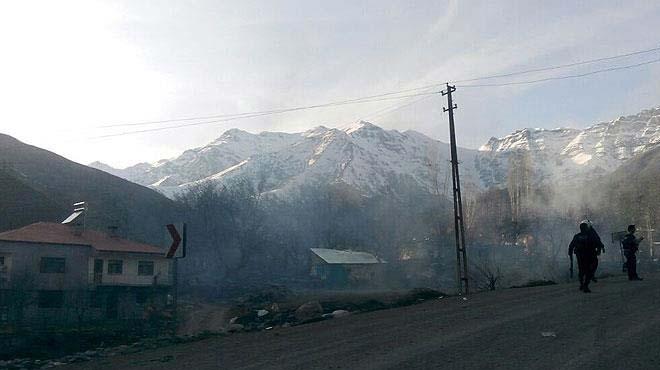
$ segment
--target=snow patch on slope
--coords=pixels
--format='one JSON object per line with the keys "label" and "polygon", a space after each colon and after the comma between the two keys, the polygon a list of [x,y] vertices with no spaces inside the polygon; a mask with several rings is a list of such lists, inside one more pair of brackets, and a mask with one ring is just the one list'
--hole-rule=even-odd
{"label": "snow patch on slope", "polygon": [[[264,132],[255,134],[236,129],[229,130],[206,146],[188,150],[177,158],[159,161],[156,165],[142,164],[114,172],[120,176],[169,194],[206,180],[221,185],[234,178],[243,177],[249,179],[264,193],[284,194],[303,186],[316,186],[321,183],[343,183],[353,187],[366,195],[389,193],[398,189],[416,187],[428,192],[451,195],[451,174],[448,145],[414,131],[385,130],[364,120],[339,129],[319,126],[301,133]],[[570,128],[545,129],[531,128],[518,130],[501,138],[492,138],[477,151],[459,148],[461,179],[467,190],[495,186],[505,186],[511,160],[521,153],[527,153],[533,168],[533,181],[543,184],[600,176],[614,170],[626,160],[660,144],[660,108],[642,111],[638,114],[594,125],[582,130]]]}

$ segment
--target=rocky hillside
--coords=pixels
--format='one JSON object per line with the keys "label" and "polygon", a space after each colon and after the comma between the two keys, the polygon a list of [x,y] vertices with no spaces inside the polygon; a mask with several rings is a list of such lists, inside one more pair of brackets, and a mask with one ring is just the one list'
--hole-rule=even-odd
{"label": "rocky hillside", "polygon": [[[401,183],[412,184],[428,192],[446,191],[450,171],[448,145],[414,131],[385,130],[368,122],[363,122],[344,129],[327,128],[320,126],[305,132],[296,134],[263,132],[257,135],[236,129],[229,130],[216,140],[205,146],[187,151],[177,158],[161,161],[155,165],[140,164],[123,170],[109,169],[98,162],[91,165],[171,195],[197,184],[208,181],[222,183],[237,177],[251,178],[261,192],[283,192],[300,186],[318,183],[342,182],[355,187],[365,194],[372,194],[382,192]],[[467,165],[463,176],[468,184],[479,182],[472,165]],[[461,160],[468,164],[473,163],[477,151],[462,149],[459,153]]]}
{"label": "rocky hillside", "polygon": [[509,166],[512,156],[522,153],[529,156],[536,183],[588,181],[614,171],[626,161],[660,145],[660,107],[653,109],[645,110],[635,115],[620,117],[612,121],[600,123],[582,130],[563,128],[550,130],[540,129],[523,129],[501,138],[492,138],[481,147],[475,166],[484,185],[503,185],[506,181]]}
{"label": "rocky hillside", "polygon": [[[302,133],[265,132],[254,134],[236,129],[229,130],[208,145],[186,151],[177,158],[162,160],[155,164],[142,163],[119,171],[96,161],[92,166],[158,190],[170,196],[203,182],[224,183],[238,177],[250,178],[260,192],[282,193],[300,186],[318,183],[342,182],[354,187],[366,195],[382,193],[402,185],[419,188],[425,192],[450,194],[451,186],[448,144],[435,140],[415,131],[385,130],[366,121],[344,129],[328,128],[321,126]],[[512,163],[519,163],[522,156],[534,182],[541,184],[554,184],[575,183],[600,177],[613,171],[629,159],[660,145],[660,107],[643,111],[637,114],[594,125],[585,129],[562,128],[550,130],[542,129],[523,129],[501,138],[493,138],[478,150],[459,149],[463,184],[467,189],[506,185]]]}

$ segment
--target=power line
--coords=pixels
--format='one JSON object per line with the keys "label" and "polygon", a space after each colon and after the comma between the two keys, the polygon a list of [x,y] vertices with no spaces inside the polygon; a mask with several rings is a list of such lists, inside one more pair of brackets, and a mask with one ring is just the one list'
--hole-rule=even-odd
{"label": "power line", "polygon": [[420,98],[412,100],[400,105],[398,104],[389,106],[371,113],[363,116],[355,121],[360,121],[368,119],[374,119],[374,118],[389,114],[404,108],[410,106],[427,99],[433,95],[427,95]]}
{"label": "power line", "polygon": [[[141,130],[99,136],[95,138],[101,138],[156,131],[215,123],[231,121],[241,119],[249,118],[295,111],[335,106],[382,101],[428,95],[437,94],[437,92],[426,92],[421,93],[397,96],[383,97],[375,99],[355,99],[338,102],[317,105],[258,112],[253,114],[247,114],[228,117],[224,119],[196,122],[180,125]],[[660,62],[660,58],[644,62],[624,66],[614,67],[583,73],[579,74],[551,77],[533,80],[494,84],[462,85],[457,87],[487,87],[517,85],[529,84],[543,82],[553,80],[558,80],[576,78],[608,72],[633,68],[654,63]],[[414,101],[395,108],[395,111],[418,101]]]}
{"label": "power line", "polygon": [[[145,121],[129,123],[110,124],[94,127],[103,129],[108,128],[138,126],[167,123],[193,121],[198,121],[193,123],[140,130],[97,136],[92,138],[104,138],[138,133],[158,131],[190,126],[202,125],[236,120],[303,110],[314,109],[352,104],[374,102],[386,100],[399,99],[435,93],[423,93],[404,95],[399,94],[417,91],[422,91],[437,87],[444,86],[444,83],[435,83],[428,85],[357,98],[344,100],[321,104],[287,108],[239,113],[235,114],[223,114],[180,118],[164,120]],[[519,75],[571,67],[648,53],[660,50],[660,47],[649,49],[572,63],[538,68],[509,73],[454,81],[455,82],[468,82]],[[580,74],[551,77],[533,80],[503,83],[461,85],[458,87],[486,87],[516,85],[529,84],[547,81],[574,78],[623,69],[627,69],[658,62],[660,59],[636,64],[609,68]],[[398,110],[410,104],[406,104],[393,110]],[[209,121],[201,121],[199,120],[212,119]],[[382,112],[378,111],[374,114]]]}
{"label": "power line", "polygon": [[133,134],[150,132],[195,126],[216,123],[256,117],[283,113],[295,111],[342,105],[355,104],[374,102],[407,98],[419,96],[430,95],[440,93],[435,91],[433,92],[427,92],[397,96],[383,97],[376,99],[354,101],[354,100],[319,105],[313,106],[299,107],[269,111],[258,112],[254,114],[229,117],[222,119],[189,123],[177,125],[140,130],[122,132],[113,134],[102,135],[93,137],[91,139],[105,138],[121,136]]}
{"label": "power line", "polygon": [[[277,110],[257,112],[253,114],[234,115],[223,119],[194,122],[185,124],[124,132],[112,134],[103,135],[92,137],[92,139],[114,137],[142,133],[159,131],[194,126],[244,119],[268,115],[278,114],[295,111],[342,105],[365,103],[389,100],[401,99],[418,96],[437,94],[439,92],[426,92],[422,93],[394,96],[369,99],[354,99],[318,105],[298,107]],[[576,78],[613,71],[633,68],[654,63],[660,62],[660,58],[635,64],[604,69],[579,74],[551,77],[533,80],[494,84],[484,84],[462,85],[456,87],[469,88],[488,87],[518,85],[530,84],[554,80],[558,80]]]}
{"label": "power line", "polygon": [[[379,101],[374,99],[416,91],[423,90],[427,90],[433,87],[443,86],[441,83],[421,87],[408,89],[390,92],[358,98],[314,105],[277,109],[273,110],[257,111],[233,114],[225,114],[202,116],[189,117],[173,119],[135,122],[131,123],[110,124],[94,127],[97,128],[108,128],[147,125],[154,124],[175,122],[199,120],[202,119],[229,118],[245,118],[245,116],[251,116],[265,114],[275,114],[299,110],[312,109],[356,103]],[[414,95],[392,97],[391,99],[396,99],[409,97]]]}
{"label": "power line", "polygon": [[638,67],[655,63],[660,62],[660,58],[635,64],[609,68],[588,72],[577,74],[560,76],[550,77],[539,79],[532,80],[511,82],[503,83],[481,84],[463,85],[457,85],[457,87],[465,88],[486,87],[506,86],[530,84],[554,80],[559,80],[577,78],[598,74],[608,72]]}
{"label": "power line", "polygon": [[655,48],[647,49],[628,53],[605,57],[571,63],[558,65],[525,70],[503,74],[493,75],[460,80],[450,81],[450,83],[457,83],[470,82],[489,79],[507,77],[544,71],[554,70],[588,64],[617,59],[638,55],[645,54],[660,50],[660,46]]}
{"label": "power line", "polygon": [[[248,118],[263,114],[275,114],[295,110],[310,109],[340,105],[383,97],[401,94],[444,86],[444,83],[435,83],[423,86],[384,93],[375,95],[302,107],[268,110],[229,114],[221,114],[201,116],[195,116],[171,119],[161,120],[142,121],[129,123],[122,123],[108,124],[94,127],[101,129],[119,127],[124,127],[148,125],[166,123],[192,121],[207,119],[240,118]],[[470,82],[489,79],[507,77],[532,73],[559,69],[594,63],[604,61],[617,59],[659,51],[660,47],[649,49],[582,61],[566,64],[544,67],[514,72],[452,81],[454,83]],[[482,86],[491,86],[485,84]]]}

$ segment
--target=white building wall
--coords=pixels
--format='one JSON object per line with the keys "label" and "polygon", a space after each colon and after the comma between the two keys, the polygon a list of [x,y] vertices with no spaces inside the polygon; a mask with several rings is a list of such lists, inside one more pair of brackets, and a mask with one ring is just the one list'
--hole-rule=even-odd
{"label": "white building wall", "polygon": [[[149,286],[154,285],[172,285],[172,275],[171,271],[172,261],[161,256],[135,253],[103,252],[105,253],[99,253],[89,258],[89,282],[94,283],[95,276],[94,269],[94,264],[96,259],[103,259],[103,271],[101,277],[101,285]],[[138,267],[139,261],[152,261],[154,264],[154,274],[150,276],[146,275],[138,275]],[[108,260],[119,260],[123,261],[122,274],[108,274]]]}

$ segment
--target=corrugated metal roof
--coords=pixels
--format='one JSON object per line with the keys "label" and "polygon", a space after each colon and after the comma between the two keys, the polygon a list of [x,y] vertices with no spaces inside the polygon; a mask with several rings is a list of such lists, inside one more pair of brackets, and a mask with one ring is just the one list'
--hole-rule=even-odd
{"label": "corrugated metal roof", "polygon": [[375,264],[384,263],[386,262],[371,254],[366,252],[350,251],[320,248],[311,248],[310,251],[329,264]]}
{"label": "corrugated metal roof", "polygon": [[71,226],[55,223],[39,222],[21,228],[0,233],[0,240],[9,241],[57,244],[82,245],[90,246],[98,251],[107,252],[127,252],[157,254],[164,254],[164,250],[155,246],[132,241],[125,239],[113,237],[101,232],[87,229],[83,231],[81,235],[75,235]]}

